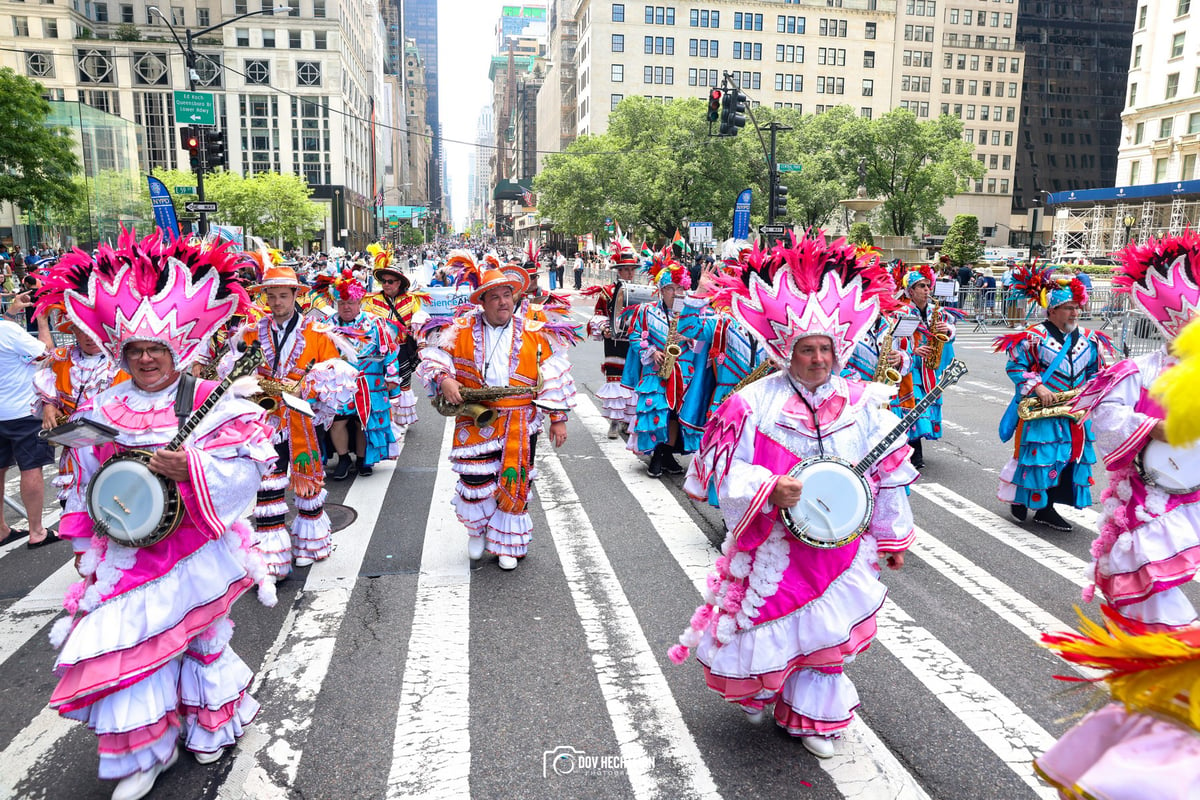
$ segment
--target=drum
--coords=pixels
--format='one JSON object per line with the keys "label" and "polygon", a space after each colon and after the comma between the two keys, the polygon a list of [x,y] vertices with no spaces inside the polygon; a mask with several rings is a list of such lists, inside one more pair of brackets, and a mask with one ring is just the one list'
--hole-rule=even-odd
{"label": "drum", "polygon": [[779,510],[781,520],[790,533],[802,542],[818,548],[835,548],[851,542],[868,529],[873,509],[874,498],[866,481],[851,463],[842,459],[817,457],[804,460],[789,471],[789,476],[802,481],[801,497],[795,508]]}
{"label": "drum", "polygon": [[1172,495],[1189,494],[1200,488],[1200,447],[1174,447],[1165,442],[1152,440],[1143,449],[1136,459],[1136,466],[1139,474],[1146,483]]}
{"label": "drum", "polygon": [[89,484],[87,498],[88,509],[97,530],[119,544],[134,547],[147,547],[162,541],[179,527],[183,514],[183,507],[176,483],[151,471],[148,466],[150,451],[134,450],[115,456],[96,473]]}

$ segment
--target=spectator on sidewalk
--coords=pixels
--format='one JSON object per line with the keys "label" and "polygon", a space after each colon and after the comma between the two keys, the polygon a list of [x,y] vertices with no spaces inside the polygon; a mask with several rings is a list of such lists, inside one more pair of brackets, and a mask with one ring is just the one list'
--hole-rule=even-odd
{"label": "spectator on sidewalk", "polygon": [[581,253],[577,252],[574,261],[573,270],[574,268],[574,278],[575,288],[577,291],[582,289],[582,284],[584,268],[584,262]]}
{"label": "spectator on sidewalk", "polygon": [[46,351],[46,345],[23,329],[25,309],[33,304],[26,293],[14,299],[0,321],[0,373],[6,377],[0,384],[0,485],[4,482],[8,468],[16,464],[20,472],[20,498],[25,508],[29,527],[27,531],[10,528],[0,512],[0,546],[29,535],[28,549],[59,541],[58,537],[43,526],[42,511],[45,501],[43,467],[54,462],[54,453],[48,442],[38,436],[43,421],[32,413],[35,396],[33,377],[38,368],[36,362]]}
{"label": "spectator on sidewalk", "polygon": [[1074,269],[1074,273],[1084,287],[1090,292],[1092,288],[1092,280],[1089,274],[1085,272],[1083,266],[1076,266]]}

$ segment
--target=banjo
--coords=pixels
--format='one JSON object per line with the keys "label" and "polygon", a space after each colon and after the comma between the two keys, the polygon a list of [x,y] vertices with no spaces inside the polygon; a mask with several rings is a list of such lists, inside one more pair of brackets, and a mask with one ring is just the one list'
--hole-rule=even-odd
{"label": "banjo", "polygon": [[854,464],[842,458],[816,456],[804,460],[788,471],[788,476],[799,480],[803,483],[800,500],[793,509],[780,508],[780,519],[790,533],[803,543],[819,548],[834,548],[849,543],[866,531],[872,516],[874,500],[865,474],[937,399],[947,387],[956,383],[968,371],[965,363],[956,359],[948,365],[936,384],[864,457]]}
{"label": "banjo", "polygon": [[[87,506],[96,529],[118,544],[135,547],[147,547],[162,541],[179,527],[183,516],[183,505],[175,482],[150,470],[148,465],[152,454],[150,450],[134,449],[116,455],[104,464],[91,480],[87,494]],[[263,360],[261,348],[256,341],[235,363],[231,372],[210,394],[203,404],[191,414],[165,449],[177,451],[203,419],[214,407],[235,380],[255,372]]]}
{"label": "banjo", "polygon": [[1150,440],[1135,460],[1136,469],[1145,483],[1171,495],[1190,494],[1200,488],[1200,447],[1176,447],[1158,440]]}

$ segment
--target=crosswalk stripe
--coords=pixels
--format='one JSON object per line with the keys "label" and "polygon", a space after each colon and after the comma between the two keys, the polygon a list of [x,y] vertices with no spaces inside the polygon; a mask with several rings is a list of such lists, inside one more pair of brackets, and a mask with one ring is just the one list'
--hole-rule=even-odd
{"label": "crosswalk stripe", "polygon": [[63,610],[62,603],[65,595],[71,584],[79,579],[72,559],[60,567],[31,591],[0,613],[0,663],[4,662]]}
{"label": "crosswalk stripe", "polygon": [[[625,448],[622,440],[607,440],[608,424],[588,397],[579,395],[577,415],[651,522],[676,561],[700,593],[717,552],[693,524],[675,496],[658,480],[647,477],[641,461]],[[928,796],[911,774],[871,729],[856,716],[833,758],[818,760],[821,768],[828,774],[843,796],[849,798],[893,798],[897,800],[928,800]]]}
{"label": "crosswalk stripe", "polygon": [[588,641],[591,660],[604,697],[625,768],[636,798],[678,797],[719,798],[718,790],[671,694],[670,689],[600,541],[556,453],[539,454],[539,499],[556,547],[576,609]]}
{"label": "crosswalk stripe", "polygon": [[445,466],[451,448],[454,426],[453,419],[446,421],[424,540],[410,637],[399,695],[399,707],[394,736],[393,759],[387,782],[387,798],[422,798],[454,800],[470,796],[469,663],[470,603],[470,563],[466,551],[467,533],[450,508],[457,476]]}
{"label": "crosswalk stripe", "polygon": [[18,732],[0,755],[0,764],[4,765],[0,772],[0,797],[11,798],[31,795],[18,792],[18,788],[40,767],[45,765],[45,758],[56,744],[79,725],[75,722],[65,719],[47,706],[32,721]]}
{"label": "crosswalk stripe", "polygon": [[1078,586],[1083,587],[1089,585],[1090,568],[1087,563],[1065,551],[1029,533],[1020,527],[1003,519],[992,512],[970,501],[942,485],[932,482],[913,484],[912,492],[933,502],[987,535],[1051,570]]}
{"label": "crosswalk stripe", "polygon": [[345,503],[359,512],[353,524],[335,534],[336,556],[313,565],[303,590],[299,592],[251,688],[264,709],[260,717],[290,721],[288,725],[251,725],[234,750],[235,760],[217,795],[224,800],[286,798],[294,784],[318,697],[329,670],[340,626],[347,610],[366,548],[373,534],[387,490],[395,474],[395,461],[384,461],[376,466],[372,481],[356,480],[347,494]]}

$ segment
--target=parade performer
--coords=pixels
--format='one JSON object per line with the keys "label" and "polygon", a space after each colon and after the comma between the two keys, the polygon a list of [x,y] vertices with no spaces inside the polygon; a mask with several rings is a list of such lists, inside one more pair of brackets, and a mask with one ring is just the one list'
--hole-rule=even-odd
{"label": "parade performer", "polygon": [[[300,314],[296,295],[304,288],[289,265],[269,266],[261,283],[253,289],[264,293],[271,313],[243,331],[240,338],[248,346],[256,342],[263,348],[265,363],[259,370],[260,381],[265,379],[275,406],[267,418],[275,433],[274,442],[279,456],[273,469],[261,482],[255,509],[257,544],[265,556],[272,575],[282,579],[291,573],[292,566],[305,567],[331,554],[331,525],[325,510],[324,470],[316,426],[329,425],[337,411],[353,401],[359,371],[342,359],[354,357],[353,347],[335,335],[331,327]],[[286,510],[285,493],[289,486],[294,493],[297,515],[289,532],[285,523]],[[282,402],[283,391],[309,402],[315,417]],[[226,372],[234,360],[232,352],[222,366]]]}
{"label": "parade performer", "polygon": [[625,310],[624,287],[632,287],[638,259],[629,242],[617,229],[617,234],[611,243],[609,257],[618,277],[613,283],[593,286],[583,290],[583,295],[597,297],[593,314],[588,323],[588,335],[603,342],[604,358],[600,367],[606,383],[594,394],[600,401],[602,415],[609,420],[608,439],[615,439],[626,430],[635,417],[636,397],[630,389],[622,385],[621,381],[630,345],[628,334],[629,319],[623,319],[615,304],[621,304],[621,311]]}
{"label": "parade performer", "polygon": [[402,430],[418,420],[416,396],[411,387],[412,374],[419,360],[419,346],[414,329],[413,317],[421,308],[420,294],[410,293],[411,281],[396,264],[392,249],[372,243],[367,248],[373,259],[375,280],[380,283],[380,291],[367,295],[363,302],[363,310],[382,318],[391,328],[391,332],[398,345],[398,361],[397,366],[400,383],[399,401],[393,407],[393,420]]}
{"label": "parade performer", "polygon": [[690,275],[666,250],[650,262],[648,269],[652,284],[659,292],[659,301],[641,303],[633,314],[630,329],[630,348],[622,376],[622,385],[636,394],[635,418],[628,444],[630,450],[651,456],[647,473],[652,477],[660,477],[664,471],[670,474],[684,474],[685,468],[676,461],[674,454],[694,452],[699,440],[697,433],[681,427],[678,416],[687,387],[693,376],[695,367],[690,341],[678,331],[679,311],[675,304],[681,293],[690,287]]}
{"label": "parade performer", "polygon": [[[1007,374],[1017,388],[1000,430],[1002,442],[1015,436],[1013,455],[1001,472],[998,498],[1010,504],[1011,513],[1019,521],[1025,521],[1029,509],[1034,509],[1034,521],[1057,530],[1070,531],[1072,526],[1055,510],[1056,502],[1081,509],[1092,505],[1092,466],[1096,460],[1091,422],[1078,422],[1070,416],[1070,402],[1104,366],[1104,356],[1113,350],[1106,335],[1078,326],[1079,313],[1088,300],[1087,290],[1077,278],[1053,276],[1053,269],[1023,268],[1015,277],[1014,289],[1046,309],[1046,320],[1025,330],[997,338],[994,350],[1008,354]],[[1018,405],[1028,398],[1037,400],[1037,405],[1025,420],[1018,418]]]}
{"label": "parade performer", "polygon": [[[900,407],[909,407],[921,401],[940,378],[943,371],[953,358],[956,324],[962,312],[944,307],[933,299],[934,276],[928,264],[915,268],[907,268],[896,283],[904,293],[906,304],[896,313],[896,317],[915,317],[919,323],[913,335],[900,340],[897,347],[913,356],[912,370],[902,378],[899,393]],[[909,444],[912,449],[913,464],[918,470],[924,467],[922,440],[939,440],[942,436],[942,400],[940,396],[921,417],[909,432]]]}
{"label": "parade performer", "polygon": [[393,406],[400,402],[399,346],[392,334],[393,328],[378,317],[363,310],[364,287],[353,277],[342,277],[334,281],[331,291],[337,310],[332,322],[335,332],[355,348],[359,372],[353,401],[339,409],[330,430],[331,440],[339,458],[336,470],[330,477],[334,480],[344,480],[350,473],[350,426],[354,422],[356,439],[357,475],[366,477],[372,474],[374,465],[383,460],[397,457],[399,449],[391,424]]}
{"label": "parade performer", "polygon": [[[533,528],[527,507],[530,486],[534,476],[533,458],[536,439],[549,417],[549,437],[556,448],[566,441],[566,415],[576,402],[567,359],[554,351],[546,336],[528,329],[523,318],[515,315],[515,298],[526,285],[493,268],[483,272],[469,299],[480,307],[456,318],[435,343],[426,345],[416,373],[446,405],[439,408],[456,415],[453,444],[450,454],[452,468],[459,476],[453,505],[459,520],[467,527],[469,557],[478,560],[486,550],[499,556],[499,567],[511,571],[527,553]],[[464,392],[478,396],[485,389],[483,402],[494,419],[488,421],[472,414],[472,409],[464,404]]]}
{"label": "parade performer", "polygon": [[[1082,618],[1080,631],[1043,634],[1043,643],[1070,663],[1100,672],[1114,700],[1071,727],[1034,765],[1037,772],[1065,798],[1103,797],[1112,800],[1184,800],[1200,793],[1200,770],[1196,769],[1197,741],[1200,729],[1200,625],[1167,632],[1133,621],[1105,605],[1103,626]],[[1164,432],[1176,447],[1195,447],[1200,439],[1200,323],[1192,321],[1175,340],[1171,351],[1181,360],[1155,382],[1150,391],[1165,409]],[[1081,679],[1062,677],[1075,683]]]}
{"label": "parade performer", "polygon": [[851,722],[859,697],[843,668],[873,641],[876,614],[886,598],[886,588],[878,579],[878,560],[882,555],[893,570],[901,567],[915,531],[905,487],[917,478],[901,433],[865,475],[875,505],[863,534],[837,545],[814,546],[784,526],[780,509],[800,515],[801,481],[787,474],[800,461],[819,456],[858,462],[896,426],[896,419],[883,405],[894,388],[843,379],[836,370],[883,308],[894,301],[886,271],[874,261],[860,260],[844,239],[830,244],[819,234],[782,250],[783,262],[770,285],[754,275],[744,293],[732,297],[732,312],[756,337],[780,370],[728,396],[707,428],[701,448],[690,465],[687,488],[694,495],[715,481],[728,533],[706,587],[705,599],[669,656],[681,664],[694,648],[709,687],[740,706],[757,722],[767,704],[774,702],[774,720],[820,758],[834,755],[834,740]]}
{"label": "parade performer", "polygon": [[[225,392],[207,414],[202,407],[218,385],[182,376],[208,338],[248,297],[234,278],[237,267],[226,246],[202,247],[153,235],[137,242],[132,232],[122,231],[116,250],[102,243],[94,259],[78,249],[62,258],[47,279],[42,308],[61,302],[75,325],[130,374],[131,380],[111,386],[81,405],[77,416],[115,428],[115,442],[72,449],[78,480],[71,488],[58,535],[71,540],[83,579],[66,594],[67,616],[55,623],[50,638],[61,649],[54,669],[59,679],[49,704],[63,716],[85,723],[99,738],[99,777],[118,781],[113,800],[135,800],[150,792],[159,774],[177,761],[179,742],[203,764],[213,763],[240,737],[259,709],[248,691],[254,674],[229,646],[233,625],[228,616],[233,603],[257,581],[264,603],[274,605],[273,588],[242,516],[253,500],[253,489],[275,458],[261,408],[240,396],[254,388]],[[183,513],[176,529],[158,542],[135,547],[122,526],[100,526],[88,501],[88,488],[103,467],[120,466],[128,449],[152,451],[146,476],[159,475],[177,490]],[[162,449],[178,433],[182,407],[204,415],[179,450]],[[140,513],[139,493],[136,487],[124,498]]]}
{"label": "parade performer", "polygon": [[[1150,394],[1150,386],[1176,361],[1168,347],[1200,306],[1200,235],[1190,232],[1129,246],[1120,253],[1121,265],[1113,281],[1114,290],[1128,294],[1163,334],[1166,344],[1156,351],[1111,365],[1090,382],[1075,402],[1073,410],[1088,410],[1097,445],[1108,472],[1108,485],[1103,494],[1099,533],[1092,545],[1094,585],[1118,614],[1161,630],[1195,623],[1197,612],[1181,588],[1194,578],[1200,563],[1200,465],[1197,446],[1170,448],[1160,404]],[[1090,587],[1084,600],[1092,599]]]}

